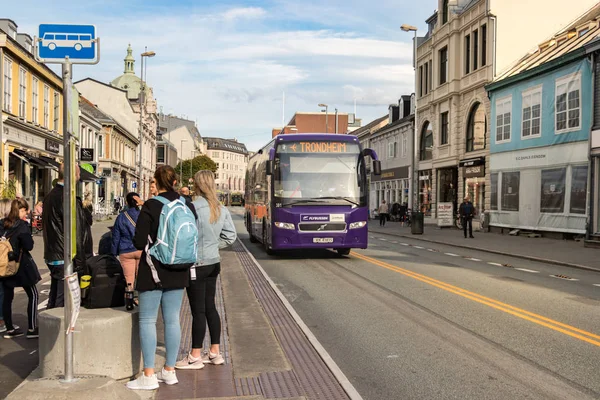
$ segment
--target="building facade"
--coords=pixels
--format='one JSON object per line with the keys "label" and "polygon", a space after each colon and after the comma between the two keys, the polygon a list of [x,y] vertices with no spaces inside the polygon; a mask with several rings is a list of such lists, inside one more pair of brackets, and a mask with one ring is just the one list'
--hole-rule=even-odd
{"label": "building facade", "polygon": [[90,174],[83,173],[82,178],[81,192],[80,195],[84,201],[89,202],[93,205],[94,210],[98,209],[99,186],[98,167],[98,142],[102,128],[102,124],[98,119],[100,116],[97,109],[86,99],[80,96],[79,103],[80,116],[79,120],[80,124],[79,139],[77,149],[78,161],[83,172],[91,169]]}
{"label": "building facade", "polygon": [[272,137],[282,134],[297,133],[334,133],[343,134],[348,133],[350,129],[354,130],[359,128],[360,120],[356,120],[354,114],[343,113],[339,112],[332,112],[328,108],[327,113],[323,112],[296,112],[292,118],[284,128],[272,128]]}
{"label": "building facade", "polygon": [[0,147],[1,151],[0,184],[2,190],[7,189],[14,184],[14,191],[32,204],[42,199],[52,188],[52,182],[57,176],[58,166],[62,158],[62,80],[48,67],[36,61],[32,53],[32,40],[29,35],[17,32],[17,26],[12,20],[0,19]]}
{"label": "building facade", "polygon": [[206,154],[206,145],[194,121],[168,114],[159,113],[158,118],[158,136],[160,140],[165,140],[175,147],[178,155],[179,161],[188,160],[202,154]]}
{"label": "building facade", "polygon": [[588,239],[594,242],[598,247],[600,240],[600,39],[597,39],[585,46],[586,54],[591,58],[593,71],[592,75],[594,79],[593,85],[594,95],[592,123],[592,130],[590,136],[590,181],[591,185],[590,190],[589,215],[588,222]]}
{"label": "building facade", "polygon": [[160,138],[157,142],[156,157],[156,164],[157,168],[164,165],[168,165],[174,168],[176,167],[179,161],[178,158],[178,153],[176,148],[171,142],[164,138]]}
{"label": "building facade", "polygon": [[234,139],[226,139],[211,137],[204,138],[207,148],[207,155],[219,166],[216,175],[216,183],[218,191],[223,195],[238,192],[243,192],[245,187],[245,175],[248,162],[248,152],[245,145]]}

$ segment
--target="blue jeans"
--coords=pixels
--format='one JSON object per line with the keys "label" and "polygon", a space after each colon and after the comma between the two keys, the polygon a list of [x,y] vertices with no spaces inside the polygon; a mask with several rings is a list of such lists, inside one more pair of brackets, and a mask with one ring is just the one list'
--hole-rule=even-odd
{"label": "blue jeans", "polygon": [[174,367],[177,360],[181,338],[181,329],[179,319],[184,289],[173,289],[169,290],[160,290],[144,291],[139,293],[139,319],[140,339],[142,351],[144,368],[155,368],[155,356],[157,341],[156,323],[158,314],[159,306],[161,307],[165,332],[166,361],[165,366],[170,367]]}

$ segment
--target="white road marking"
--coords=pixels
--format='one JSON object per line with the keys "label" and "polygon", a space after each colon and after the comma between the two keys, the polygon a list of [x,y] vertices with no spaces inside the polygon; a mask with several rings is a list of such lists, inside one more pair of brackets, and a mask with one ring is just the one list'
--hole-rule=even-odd
{"label": "white road marking", "polygon": [[38,351],[36,350],[33,351],[28,354],[32,355]]}
{"label": "white road marking", "polygon": [[600,287],[600,284],[593,284],[593,286],[595,286]]}
{"label": "white road marking", "polygon": [[524,272],[535,273],[539,273],[539,271],[523,268],[515,268],[515,270],[523,271]]}
{"label": "white road marking", "polygon": [[474,258],[466,258],[467,260],[479,262],[483,260],[480,259]]}
{"label": "white road marking", "polygon": [[391,241],[391,243],[395,244],[399,244],[398,243],[397,241]]}
{"label": "white road marking", "polygon": [[51,281],[47,281],[41,284],[44,286],[49,286],[51,285]]}
{"label": "white road marking", "polygon": [[559,276],[551,275],[549,276],[557,279],[572,281],[578,281],[578,279],[574,278],[564,278]]}
{"label": "white road marking", "polygon": [[459,256],[458,254],[450,253],[443,253],[446,255],[454,257],[458,257]]}
{"label": "white road marking", "polygon": [[493,262],[488,262],[489,265],[499,266],[503,266],[502,264]]}
{"label": "white road marking", "polygon": [[413,246],[414,248],[419,249],[424,249],[424,247],[418,246]]}
{"label": "white road marking", "polygon": [[387,358],[399,358],[399,355],[388,355]]}
{"label": "white road marking", "polygon": [[387,241],[387,239],[383,238],[377,238],[382,241]]}
{"label": "white road marking", "polygon": [[399,243],[403,246],[409,246],[409,244],[407,243]]}
{"label": "white road marking", "polygon": [[428,251],[433,252],[438,252],[436,250],[432,249],[427,249]]}
{"label": "white road marking", "polygon": [[45,300],[38,304],[38,310],[41,310],[46,308],[48,301],[48,299]]}
{"label": "white road marking", "polygon": [[44,289],[40,291],[40,295],[41,294],[49,295],[50,291],[50,289]]}

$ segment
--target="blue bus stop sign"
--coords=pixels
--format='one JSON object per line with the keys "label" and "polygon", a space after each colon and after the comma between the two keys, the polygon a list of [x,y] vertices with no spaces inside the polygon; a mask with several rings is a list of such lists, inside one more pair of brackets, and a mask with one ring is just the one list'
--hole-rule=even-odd
{"label": "blue bus stop sign", "polygon": [[36,37],[36,55],[40,61],[48,63],[64,63],[67,56],[72,64],[96,64],[99,60],[99,41],[96,35],[96,29],[94,25],[76,25],[54,24],[41,24],[39,27],[39,37]]}

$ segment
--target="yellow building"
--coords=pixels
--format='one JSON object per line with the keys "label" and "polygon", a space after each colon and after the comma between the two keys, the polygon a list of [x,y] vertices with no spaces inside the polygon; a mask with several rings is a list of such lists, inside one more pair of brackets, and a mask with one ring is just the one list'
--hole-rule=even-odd
{"label": "yellow building", "polygon": [[41,199],[52,189],[51,182],[57,175],[58,164],[62,158],[62,79],[44,64],[37,62],[34,57],[31,36],[17,32],[17,26],[12,20],[0,19],[0,108],[2,117],[0,121],[0,192],[10,186],[8,182],[16,182],[16,193],[25,198],[32,204]]}

